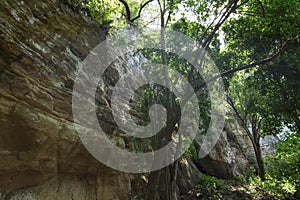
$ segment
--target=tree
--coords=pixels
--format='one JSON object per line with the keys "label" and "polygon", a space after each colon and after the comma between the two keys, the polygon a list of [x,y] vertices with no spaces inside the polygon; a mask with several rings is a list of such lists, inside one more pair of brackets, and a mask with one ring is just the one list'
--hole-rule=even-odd
{"label": "tree", "polygon": [[[220,0],[212,1],[202,0],[198,1],[194,0],[169,0],[145,1],[135,4],[131,1],[119,0],[118,9],[108,12],[115,12],[124,17],[126,22],[131,26],[138,25],[137,21],[143,17],[143,13],[152,3],[156,3],[158,10],[158,16],[161,27],[161,48],[164,49],[165,43],[164,28],[169,27],[179,30],[192,37],[200,43],[204,49],[210,52],[220,68],[221,74],[214,77],[205,84],[192,66],[181,63],[180,59],[175,59],[170,55],[163,51],[159,52],[160,56],[160,60],[162,64],[175,63],[173,66],[182,72],[193,86],[196,92],[200,92],[206,85],[222,77],[226,80],[229,87],[232,75],[239,71],[250,71],[259,67],[257,71],[253,71],[249,76],[255,76],[262,73],[259,69],[264,69],[266,75],[277,59],[285,55],[285,51],[299,38],[299,14],[295,11],[300,8],[300,3],[296,0],[291,0],[287,2],[282,0],[271,1],[249,0]],[[253,143],[258,159],[260,159],[259,142],[261,135],[262,126],[264,126],[263,120],[267,115],[266,108],[275,108],[279,105],[269,105],[263,97],[252,99],[252,104],[258,103],[265,106],[252,106],[250,110],[244,110],[244,113],[250,113],[240,118],[246,128],[250,123],[252,130],[251,135]],[[175,161],[174,165],[150,174],[149,178],[147,199],[159,199],[158,186],[157,182],[161,180],[165,181],[165,190],[166,194],[163,199],[171,198],[175,200],[175,185],[177,174],[177,164]],[[163,91],[166,98],[166,106],[168,114],[168,120],[167,127],[163,130],[164,134],[158,134],[154,143],[154,149],[167,142],[176,134],[176,128],[177,120],[171,93],[167,91]],[[184,16],[179,19],[174,18],[175,13],[179,10],[179,5],[183,6],[188,12],[196,16],[197,21],[189,21],[188,16]],[[292,116],[289,111],[281,115],[285,119],[293,119],[296,125],[299,124],[299,109],[296,108]],[[297,105],[291,95],[294,91],[280,90],[284,97],[293,100],[290,104]],[[217,38],[219,34],[225,35],[225,50],[220,50],[220,43]],[[107,2],[98,0],[91,0],[85,5],[97,5],[101,2]],[[252,98],[252,91],[247,91],[242,94]],[[191,95],[187,92],[184,99],[181,101],[187,102]],[[289,84],[279,82],[278,85],[282,84],[289,88]],[[169,74],[165,70],[165,76],[167,81]],[[95,6],[88,7],[94,12]],[[101,13],[103,12],[95,12],[94,17]],[[232,106],[237,102],[231,101]],[[271,113],[267,117],[274,117]],[[168,186],[168,182],[171,182],[171,187]],[[282,119],[276,115],[280,122]],[[158,59],[151,56],[150,59]],[[89,2],[94,2],[94,4],[89,4]]]}
{"label": "tree", "polygon": [[[253,145],[258,165],[258,173],[261,179],[265,179],[265,171],[259,141],[263,134],[279,134],[284,124],[293,124],[297,127],[299,119],[298,103],[299,99],[297,91],[300,84],[295,78],[299,71],[299,66],[294,65],[298,62],[295,56],[296,41],[299,37],[298,32],[293,30],[299,30],[299,15],[294,13],[292,7],[299,7],[299,2],[289,1],[286,6],[292,9],[287,11],[278,4],[274,4],[271,2],[265,1],[258,4],[251,5],[240,11],[241,16],[230,20],[223,30],[229,33],[225,35],[227,48],[221,57],[224,65],[243,65],[243,63],[252,61],[255,65],[260,67],[252,70],[253,66],[245,65],[236,69],[247,70],[238,75],[234,74],[229,83],[229,94],[228,101],[238,118],[242,126],[247,133]],[[282,26],[278,26],[274,19],[276,19],[285,24]],[[284,13],[286,15],[278,17]]]}
{"label": "tree", "polygon": [[265,169],[263,161],[261,148],[260,144],[260,140],[262,136],[262,124],[265,119],[264,115],[267,111],[260,107],[258,103],[262,103],[262,96],[255,94],[257,92],[249,89],[248,85],[245,84],[241,78],[236,78],[232,80],[229,90],[230,96],[228,94],[227,99],[229,105],[230,105],[241,125],[247,134],[252,144],[254,150],[257,163],[258,174],[262,181],[266,180],[265,179]]}

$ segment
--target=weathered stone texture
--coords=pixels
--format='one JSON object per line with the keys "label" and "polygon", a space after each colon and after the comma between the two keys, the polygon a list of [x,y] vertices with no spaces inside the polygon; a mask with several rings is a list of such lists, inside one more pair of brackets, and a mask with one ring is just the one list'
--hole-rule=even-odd
{"label": "weathered stone texture", "polygon": [[82,144],[72,124],[71,99],[73,81],[76,75],[76,65],[82,61],[89,51],[105,38],[101,25],[75,13],[59,0],[40,1],[36,0],[15,1],[11,0],[2,0],[0,4],[0,125],[0,199],[96,199],[126,199],[130,194],[130,175],[115,171],[103,165],[89,154]]}
{"label": "weathered stone texture", "polygon": [[254,158],[254,153],[252,145],[251,147],[251,142],[246,133],[233,117],[232,119],[226,121],[224,129],[218,141],[214,147],[209,153],[208,155],[201,159],[196,159],[196,163],[200,170],[207,174],[221,178],[227,179],[231,179],[236,176],[243,175],[247,174],[249,170],[250,164],[250,160]]}

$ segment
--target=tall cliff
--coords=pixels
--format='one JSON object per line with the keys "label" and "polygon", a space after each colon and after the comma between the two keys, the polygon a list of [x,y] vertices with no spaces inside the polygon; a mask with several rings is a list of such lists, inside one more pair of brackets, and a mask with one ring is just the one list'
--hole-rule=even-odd
{"label": "tall cliff", "polygon": [[[107,199],[131,199],[134,192],[143,193],[145,182],[139,176],[116,171],[102,164],[91,156],[82,144],[73,126],[72,111],[71,105],[73,82],[76,75],[77,66],[96,45],[105,39],[103,27],[87,18],[77,14],[59,0],[50,0],[46,1],[34,0],[15,1],[11,0],[1,0],[0,5],[0,157],[0,199],[76,199],[80,200]],[[225,131],[223,137],[208,157],[194,162],[202,172],[225,178],[229,178],[242,172],[248,164],[248,155],[244,154],[239,146],[244,140],[239,135],[232,132],[232,127],[228,126],[230,130]],[[178,183],[179,191],[184,192],[201,180],[201,174],[191,161],[181,162]],[[99,119],[118,144],[124,144],[128,141],[121,137],[113,134],[117,128],[110,122],[110,118],[104,115]],[[118,71],[112,71],[111,77],[118,76]],[[102,105],[108,110],[108,106]],[[236,163],[242,161],[242,165]]]}
{"label": "tall cliff", "polygon": [[[0,139],[0,186],[1,190],[0,197],[10,199],[99,199],[103,196],[107,199],[125,199],[129,197],[130,191],[130,175],[121,173],[110,169],[94,159],[85,149],[77,136],[72,124],[71,102],[72,86],[78,62],[84,58],[93,47],[103,40],[105,36],[100,25],[75,13],[59,1],[55,0],[45,1],[33,0],[21,1],[6,0],[0,2],[0,50],[1,54],[0,59]],[[38,186],[31,189],[23,190],[31,186]]]}

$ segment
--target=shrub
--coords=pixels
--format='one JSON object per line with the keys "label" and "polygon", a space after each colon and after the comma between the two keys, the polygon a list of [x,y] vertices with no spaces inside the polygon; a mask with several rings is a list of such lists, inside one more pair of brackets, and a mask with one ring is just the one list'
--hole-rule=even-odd
{"label": "shrub", "polygon": [[205,175],[203,178],[202,186],[199,185],[198,187],[201,191],[201,193],[205,199],[212,199],[216,200],[219,199],[223,199],[223,195],[229,190],[230,190],[230,186],[226,185],[224,180],[221,180],[215,177],[209,176],[210,175]]}
{"label": "shrub", "polygon": [[296,192],[299,192],[300,186],[300,136],[296,134],[292,133],[287,136],[285,140],[279,143],[276,148],[277,152],[276,155],[267,157],[265,160],[266,168],[266,180],[262,183],[258,178],[254,178],[250,180],[251,185],[255,188],[257,192],[271,194],[280,197],[286,198],[294,196]]}

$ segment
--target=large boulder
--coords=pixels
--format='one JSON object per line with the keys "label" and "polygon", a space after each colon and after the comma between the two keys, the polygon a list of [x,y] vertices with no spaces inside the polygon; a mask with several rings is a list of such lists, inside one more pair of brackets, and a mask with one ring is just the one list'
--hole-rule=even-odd
{"label": "large boulder", "polygon": [[231,118],[227,119],[225,123],[224,129],[218,141],[211,151],[205,157],[200,159],[196,159],[195,161],[199,169],[205,173],[220,178],[227,179],[231,179],[237,176],[241,175],[245,175],[249,172],[249,168],[251,163],[254,159],[254,151],[250,140],[247,135],[247,134],[239,124],[238,121],[231,116]]}

